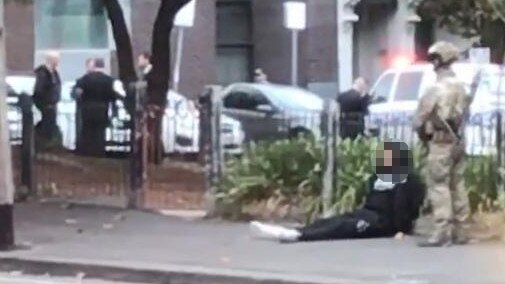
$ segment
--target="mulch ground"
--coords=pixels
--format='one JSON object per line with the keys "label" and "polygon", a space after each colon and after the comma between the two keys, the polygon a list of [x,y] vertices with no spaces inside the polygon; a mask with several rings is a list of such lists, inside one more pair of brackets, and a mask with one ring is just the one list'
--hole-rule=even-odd
{"label": "mulch ground", "polygon": [[[42,153],[37,155],[36,163],[37,193],[39,198],[69,198],[124,197],[129,189],[129,163],[127,159],[95,158],[77,156],[69,152],[48,154]],[[204,173],[202,167],[195,162],[166,159],[161,166],[150,166],[147,172],[147,181],[143,192],[144,208],[149,209],[202,209],[204,202]],[[20,147],[12,147],[13,169],[15,184],[20,188],[21,156]]]}

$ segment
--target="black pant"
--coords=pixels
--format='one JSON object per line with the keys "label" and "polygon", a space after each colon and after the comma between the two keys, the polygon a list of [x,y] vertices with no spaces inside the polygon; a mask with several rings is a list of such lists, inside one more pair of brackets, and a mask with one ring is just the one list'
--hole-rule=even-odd
{"label": "black pant", "polygon": [[300,229],[301,235],[299,239],[301,241],[319,241],[345,239],[369,238],[385,237],[394,234],[390,228],[376,212],[364,209],[359,209],[357,211],[334,217],[324,219],[320,219],[309,225]]}
{"label": "black pant", "polygon": [[97,103],[92,104],[83,104],[79,106],[79,111],[76,115],[80,115],[80,128],[78,131],[78,137],[76,145],[76,153],[87,156],[102,157],[106,155],[106,129],[110,122],[108,116],[108,106],[105,102],[101,104]]}
{"label": "black pant", "polygon": [[342,139],[345,139],[350,138],[351,140],[355,140],[359,135],[363,136],[364,134],[365,127],[364,122],[364,120],[360,119],[355,119],[343,118],[341,121],[340,131],[340,135]]}
{"label": "black pant", "polygon": [[49,105],[45,106],[39,106],[39,110],[41,113],[41,119],[35,127],[35,131],[38,139],[37,143],[39,147],[46,148],[57,147],[61,146],[62,142],[62,134],[57,124],[57,109],[55,105]]}

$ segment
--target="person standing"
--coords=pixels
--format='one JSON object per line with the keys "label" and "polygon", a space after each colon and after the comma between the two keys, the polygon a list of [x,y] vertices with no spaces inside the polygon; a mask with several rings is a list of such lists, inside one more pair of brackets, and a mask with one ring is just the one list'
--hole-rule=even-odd
{"label": "person standing", "polygon": [[255,83],[259,83],[264,84],[269,83],[268,81],[268,77],[261,68],[257,68],[255,71],[254,76],[254,81]]}
{"label": "person standing", "polygon": [[36,107],[41,112],[41,120],[36,126],[36,133],[39,140],[36,144],[44,148],[58,146],[62,145],[62,136],[57,124],[57,105],[61,98],[61,80],[57,69],[59,62],[59,54],[54,51],[50,51],[46,56],[44,64],[35,69],[35,84],[33,94],[33,100]]}
{"label": "person standing", "polygon": [[141,79],[145,79],[146,77],[152,69],[151,61],[151,56],[149,52],[145,51],[139,55],[137,60],[138,70],[138,77]]}
{"label": "person standing", "polygon": [[364,134],[365,126],[365,117],[368,113],[369,97],[367,93],[368,85],[366,79],[360,77],[355,80],[351,89],[341,94],[336,98],[340,106],[340,123],[341,121],[340,134],[341,138],[345,139],[349,138],[353,140],[359,136]]}
{"label": "person standing", "polygon": [[446,42],[437,42],[428,50],[428,60],[433,64],[437,77],[437,82],[427,90],[420,102],[414,118],[414,126],[420,138],[428,144],[427,175],[428,192],[434,215],[435,227],[430,237],[418,245],[422,247],[433,247],[446,246],[452,244],[464,244],[468,243],[467,229],[470,212],[468,198],[465,189],[464,179],[465,159],[465,145],[462,133],[464,119],[469,109],[469,101],[463,84],[455,77],[455,73],[451,70],[451,66],[459,57],[459,51],[453,44]]}
{"label": "person standing", "polygon": [[114,78],[106,74],[104,70],[105,65],[103,58],[94,59],[94,67],[76,82],[75,89],[76,94],[79,98],[81,114],[81,129],[76,147],[76,152],[82,155],[100,157],[105,155],[106,149],[106,128],[110,125],[109,108],[115,103],[116,99],[120,98],[124,96],[124,92],[119,89]]}

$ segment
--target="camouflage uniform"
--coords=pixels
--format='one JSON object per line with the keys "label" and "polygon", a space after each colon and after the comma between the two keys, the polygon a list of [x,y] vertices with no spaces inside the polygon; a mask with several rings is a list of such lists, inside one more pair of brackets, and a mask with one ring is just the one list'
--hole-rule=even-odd
{"label": "camouflage uniform", "polygon": [[415,128],[420,129],[429,137],[428,142],[427,175],[428,195],[432,206],[435,223],[435,228],[431,237],[420,246],[440,246],[452,243],[466,243],[466,226],[469,215],[469,205],[464,183],[465,151],[464,138],[457,135],[463,127],[463,114],[456,126],[452,127],[441,119],[441,109],[451,109],[460,114],[467,113],[469,102],[463,84],[457,81],[454,74],[449,66],[457,59],[459,53],[455,47],[448,43],[443,42],[434,45],[430,50],[430,54],[437,55],[433,59],[437,76],[437,81],[426,93],[421,100],[415,118]]}

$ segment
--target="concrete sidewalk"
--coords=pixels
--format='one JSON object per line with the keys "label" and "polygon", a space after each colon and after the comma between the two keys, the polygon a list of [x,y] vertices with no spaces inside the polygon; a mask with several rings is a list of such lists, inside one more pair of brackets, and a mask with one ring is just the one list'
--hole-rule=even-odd
{"label": "concrete sidewalk", "polygon": [[29,242],[34,246],[30,249],[0,254],[0,270],[21,270],[43,273],[49,269],[51,273],[71,275],[80,271],[92,276],[101,277],[108,273],[118,279],[139,282],[158,283],[163,277],[172,283],[394,283],[505,283],[505,246],[497,243],[490,243],[459,247],[424,249],[415,247],[415,238],[408,238],[403,241],[387,239],[308,243],[284,245],[252,239],[245,224],[173,218],[133,211],[123,212],[105,209],[80,207],[65,209],[55,204],[20,204],[16,208],[17,242]]}

